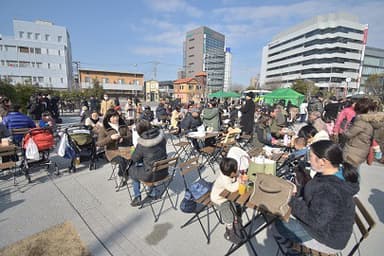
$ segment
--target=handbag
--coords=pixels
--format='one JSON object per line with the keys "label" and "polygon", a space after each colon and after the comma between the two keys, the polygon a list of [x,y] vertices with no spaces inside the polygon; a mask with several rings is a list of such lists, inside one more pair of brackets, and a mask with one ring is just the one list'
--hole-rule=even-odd
{"label": "handbag", "polygon": [[369,154],[368,152],[366,163],[369,165],[373,165],[372,164],[375,158],[375,153],[374,149],[376,145],[374,144],[377,144],[375,140],[372,140],[369,150]]}

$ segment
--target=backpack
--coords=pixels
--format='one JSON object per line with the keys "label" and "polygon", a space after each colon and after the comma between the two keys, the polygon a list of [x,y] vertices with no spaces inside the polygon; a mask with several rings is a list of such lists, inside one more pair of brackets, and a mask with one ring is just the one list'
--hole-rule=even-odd
{"label": "backpack", "polygon": [[195,200],[197,200],[210,191],[212,187],[213,183],[205,181],[203,178],[192,184],[188,190],[188,188],[186,189],[184,197],[180,205],[180,210],[185,213],[195,213],[199,211],[203,206],[203,205],[196,202]]}

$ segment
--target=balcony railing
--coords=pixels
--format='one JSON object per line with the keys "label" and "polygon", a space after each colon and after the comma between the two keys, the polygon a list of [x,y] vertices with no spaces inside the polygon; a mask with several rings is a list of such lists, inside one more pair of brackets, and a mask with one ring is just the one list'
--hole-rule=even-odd
{"label": "balcony railing", "polygon": [[[106,83],[102,83],[104,84],[99,84],[106,90],[113,90],[132,91],[141,91],[143,90],[143,86],[138,85],[126,84],[118,84]],[[81,84],[81,88],[85,88],[84,89],[93,87],[93,83],[83,82]]]}

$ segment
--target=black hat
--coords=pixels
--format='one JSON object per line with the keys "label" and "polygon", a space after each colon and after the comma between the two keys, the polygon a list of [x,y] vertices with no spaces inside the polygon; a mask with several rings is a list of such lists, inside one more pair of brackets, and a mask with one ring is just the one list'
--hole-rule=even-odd
{"label": "black hat", "polygon": [[250,92],[246,93],[246,97],[247,96],[251,98],[254,98],[254,93],[253,92]]}

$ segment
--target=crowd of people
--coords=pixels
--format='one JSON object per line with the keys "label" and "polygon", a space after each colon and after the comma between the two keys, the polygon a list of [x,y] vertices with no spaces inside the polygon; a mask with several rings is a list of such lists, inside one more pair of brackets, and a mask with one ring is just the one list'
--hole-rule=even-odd
{"label": "crowd of people", "polygon": [[[384,113],[380,104],[368,98],[338,100],[333,96],[326,100],[321,92],[297,106],[290,102],[280,101],[273,105],[266,105],[260,100],[255,102],[255,95],[249,92],[243,100],[213,99],[196,102],[191,101],[187,104],[161,99],[154,112],[150,106],[144,106],[136,99],[128,99],[125,105],[121,106],[118,98],[112,100],[106,93],[100,103],[95,97],[82,101],[81,122],[90,128],[97,137],[96,145],[115,152],[119,147],[136,146],[129,161],[118,153],[110,158],[119,165],[118,176],[133,179],[134,197],[130,205],[139,206],[144,202],[158,197],[158,192],[149,188],[146,199],[141,198],[140,181],[154,182],[161,179],[167,175],[167,170],[155,173],[151,172],[151,167],[154,162],[167,158],[166,139],[164,128],[173,131],[180,136],[204,127],[205,131],[227,132],[231,128],[239,128],[252,148],[261,148],[265,146],[292,147],[294,152],[284,157],[306,161],[312,168],[311,175],[304,184],[297,184],[297,195],[289,201],[293,216],[287,223],[277,222],[275,232],[277,238],[284,241],[306,243],[325,252],[333,253],[344,248],[352,232],[354,209],[352,198],[359,190],[359,174],[362,164],[366,162],[372,148],[377,162],[384,163],[382,153],[384,149]],[[30,117],[19,112],[20,106],[12,105],[10,100],[5,97],[0,97],[0,113],[2,120],[0,128],[0,137],[7,137],[12,128],[31,128],[37,126],[33,120],[40,120],[37,125],[41,127],[51,126],[58,117],[57,100],[47,95],[32,96],[28,108]],[[224,189],[231,191],[238,189],[238,166],[235,159],[223,157],[219,166],[221,170],[212,190],[211,198],[221,212],[226,226],[225,238],[236,243],[241,241],[234,228],[240,221],[238,212],[232,212],[229,202],[218,194]],[[192,139],[193,148],[200,151],[201,145]],[[139,137],[134,141],[135,134]],[[206,139],[205,143],[212,143]]]}

